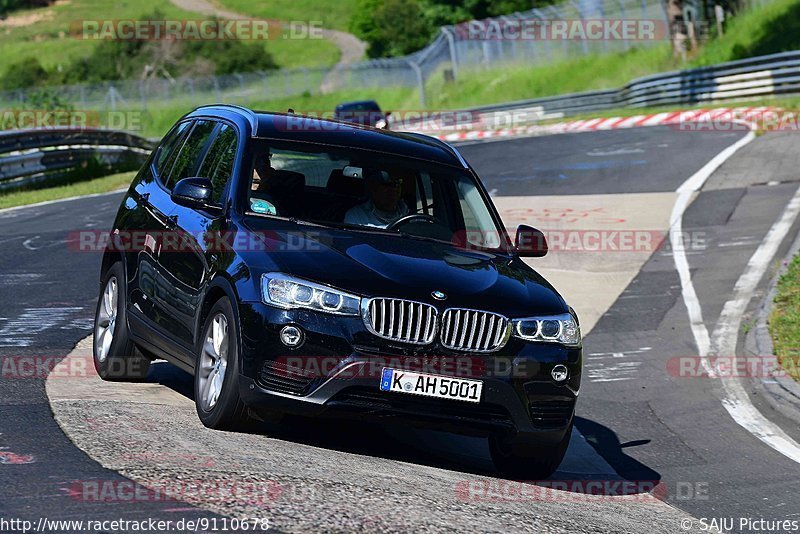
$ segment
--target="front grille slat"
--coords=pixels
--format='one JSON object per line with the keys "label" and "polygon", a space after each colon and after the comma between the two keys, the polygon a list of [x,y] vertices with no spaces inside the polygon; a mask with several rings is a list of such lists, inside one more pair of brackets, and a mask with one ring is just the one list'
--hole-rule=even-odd
{"label": "front grille slat", "polygon": [[503,315],[478,310],[448,309],[442,314],[442,329],[445,334],[441,337],[442,345],[449,349],[464,351],[483,352],[492,352],[498,350],[504,346],[507,340],[506,334],[509,322]]}
{"label": "front grille slat", "polygon": [[389,328],[387,333],[387,337],[394,338],[394,322],[395,308],[395,304],[393,300],[390,304],[390,315]]}
{"label": "front grille slat", "polygon": [[481,350],[487,350],[491,341],[495,326],[496,316],[492,315],[489,321],[489,325],[487,331],[487,335],[484,336],[484,342]]}
{"label": "front grille slat", "polygon": [[436,333],[436,324],[437,310],[432,306],[427,304],[399,299],[383,298],[375,298],[370,301],[366,307],[366,312],[363,317],[364,323],[373,334],[390,340],[416,344],[428,344],[433,341]]}

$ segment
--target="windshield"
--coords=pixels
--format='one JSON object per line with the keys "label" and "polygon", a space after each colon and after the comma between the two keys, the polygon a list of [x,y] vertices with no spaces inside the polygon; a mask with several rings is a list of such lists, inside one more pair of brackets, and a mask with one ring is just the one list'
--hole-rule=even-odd
{"label": "windshield", "polygon": [[375,231],[391,231],[414,237],[440,240],[465,247],[495,250],[504,247],[504,240],[474,178],[466,170],[410,159],[346,148],[317,147],[276,142],[257,141],[249,190],[248,206],[253,213],[294,218],[319,224]]}

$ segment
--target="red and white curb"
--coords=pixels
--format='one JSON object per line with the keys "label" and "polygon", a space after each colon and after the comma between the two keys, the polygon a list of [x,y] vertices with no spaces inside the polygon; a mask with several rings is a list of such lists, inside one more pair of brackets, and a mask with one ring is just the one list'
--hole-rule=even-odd
{"label": "red and white curb", "polygon": [[662,125],[686,125],[686,130],[698,131],[704,123],[709,123],[709,129],[714,129],[713,125],[734,120],[743,121],[752,121],[763,117],[765,113],[779,111],[776,107],[738,107],[736,108],[722,108],[667,112],[626,117],[598,118],[562,122],[546,125],[533,125],[510,128],[487,130],[473,129],[447,133],[442,131],[430,132],[417,130],[421,133],[426,133],[445,141],[461,141],[476,140],[499,137],[564,134]]}

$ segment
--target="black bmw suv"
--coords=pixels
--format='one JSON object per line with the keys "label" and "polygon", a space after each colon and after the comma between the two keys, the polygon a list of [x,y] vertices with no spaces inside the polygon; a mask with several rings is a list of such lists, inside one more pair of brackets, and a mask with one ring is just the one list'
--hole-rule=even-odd
{"label": "black bmw suv", "polygon": [[477,175],[455,148],[433,138],[290,114],[263,113],[227,104],[201,107],[180,119],[156,148],[131,185],[119,209],[103,258],[94,334],[94,362],[99,375],[106,380],[143,380],[154,359],[164,359],[194,375],[196,411],[205,426],[221,429],[286,414],[370,418],[488,437],[496,468],[510,476],[545,478],[557,468],[568,446],[582,371],[581,337],[576,314],[549,283],[521,260],[521,256],[541,256],[547,251],[543,233],[523,225],[510,238]]}

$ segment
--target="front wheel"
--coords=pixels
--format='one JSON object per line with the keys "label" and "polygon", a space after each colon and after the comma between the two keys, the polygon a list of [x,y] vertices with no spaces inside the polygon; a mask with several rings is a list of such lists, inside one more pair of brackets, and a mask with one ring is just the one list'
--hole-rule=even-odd
{"label": "front wheel", "polygon": [[508,440],[501,434],[492,435],[489,439],[489,446],[492,459],[495,466],[501,475],[514,479],[525,480],[542,480],[551,476],[557,469],[561,463],[566,453],[573,428],[571,424],[561,441],[554,445],[544,446],[528,446]]}
{"label": "front wheel", "polygon": [[212,308],[206,320],[202,331],[203,335],[197,342],[194,387],[196,409],[201,422],[207,427],[220,430],[236,428],[250,421],[248,409],[239,396],[237,379],[239,372],[238,367],[239,363],[238,332],[231,302],[227,297],[223,297]]}
{"label": "front wheel", "polygon": [[114,381],[141,381],[147,376],[151,361],[139,352],[130,338],[127,325],[126,310],[126,297],[124,273],[121,262],[117,262],[111,266],[103,278],[102,291],[97,303],[94,326],[93,347],[93,358],[96,371],[103,380]]}

